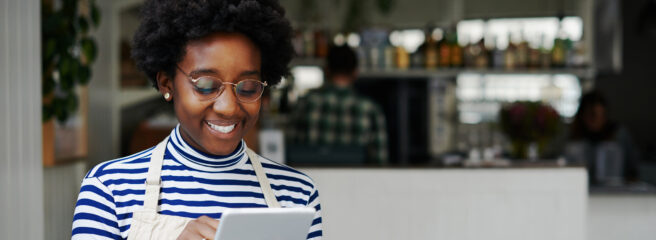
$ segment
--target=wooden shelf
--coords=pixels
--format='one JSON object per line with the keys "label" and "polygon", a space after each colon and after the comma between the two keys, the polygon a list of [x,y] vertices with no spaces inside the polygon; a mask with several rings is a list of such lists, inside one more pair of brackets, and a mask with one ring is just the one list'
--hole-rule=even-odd
{"label": "wooden shelf", "polygon": [[[359,75],[362,78],[454,78],[461,74],[505,74],[520,75],[524,74],[537,75],[571,74],[583,79],[589,79],[594,77],[595,71],[591,68],[559,68],[537,69],[515,69],[511,70],[499,68],[500,69],[492,68],[481,69],[475,68],[440,68],[432,70],[426,69],[373,69],[361,68]],[[315,58],[294,58],[289,65],[293,66],[317,66],[322,67],[325,63],[325,59]]]}
{"label": "wooden shelf", "polygon": [[493,74],[526,75],[546,75],[569,74],[585,79],[594,77],[594,72],[592,69],[584,68],[572,68],[550,69],[518,69],[514,70],[500,69],[481,69],[459,68],[447,68],[434,70],[420,69],[409,69],[405,70],[397,69],[380,69],[376,70],[372,69],[365,69],[360,71],[360,78],[397,78],[401,77],[406,78],[454,78],[461,74],[480,74],[482,75]]}

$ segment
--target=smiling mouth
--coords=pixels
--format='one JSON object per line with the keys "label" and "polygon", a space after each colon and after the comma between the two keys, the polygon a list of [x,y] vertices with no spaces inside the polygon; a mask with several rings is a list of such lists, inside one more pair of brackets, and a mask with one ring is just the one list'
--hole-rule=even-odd
{"label": "smiling mouth", "polygon": [[234,124],[223,126],[213,124],[209,122],[206,122],[209,127],[213,129],[222,133],[229,133],[235,129],[236,124]]}

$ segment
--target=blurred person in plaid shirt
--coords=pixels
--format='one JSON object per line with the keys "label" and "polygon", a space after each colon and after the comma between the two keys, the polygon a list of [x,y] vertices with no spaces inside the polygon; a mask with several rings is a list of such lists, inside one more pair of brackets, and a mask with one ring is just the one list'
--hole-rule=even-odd
{"label": "blurred person in plaid shirt", "polygon": [[386,127],[384,114],[380,107],[373,101],[356,93],[353,84],[357,77],[357,70],[358,62],[356,54],[349,46],[330,46],[326,62],[326,75],[329,81],[319,88],[311,91],[299,101],[294,116],[295,140],[299,143],[311,145],[330,146],[356,146],[363,147],[366,151],[366,160],[368,164],[386,164],[388,160]]}

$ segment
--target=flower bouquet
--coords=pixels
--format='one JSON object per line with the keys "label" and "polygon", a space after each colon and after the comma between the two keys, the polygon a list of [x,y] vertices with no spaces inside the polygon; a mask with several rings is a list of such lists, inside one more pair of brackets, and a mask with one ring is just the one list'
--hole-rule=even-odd
{"label": "flower bouquet", "polygon": [[528,159],[528,149],[532,144],[536,144],[538,153],[540,156],[548,143],[556,136],[561,125],[561,117],[550,105],[539,102],[530,102],[522,101],[509,104],[502,107],[499,114],[499,119],[501,130],[508,138],[512,145],[512,157],[519,159]]}

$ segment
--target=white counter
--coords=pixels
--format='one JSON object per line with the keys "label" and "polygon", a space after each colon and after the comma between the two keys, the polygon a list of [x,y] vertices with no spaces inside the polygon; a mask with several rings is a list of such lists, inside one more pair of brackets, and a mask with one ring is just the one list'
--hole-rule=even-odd
{"label": "white counter", "polygon": [[505,169],[400,169],[306,168],[301,170],[311,176],[318,185],[323,215],[324,233],[327,239],[375,239],[379,240],[418,239],[491,240],[536,239],[555,240],[559,239],[582,240],[586,238],[586,214],[588,198],[587,187],[587,172],[582,168],[527,168]]}

